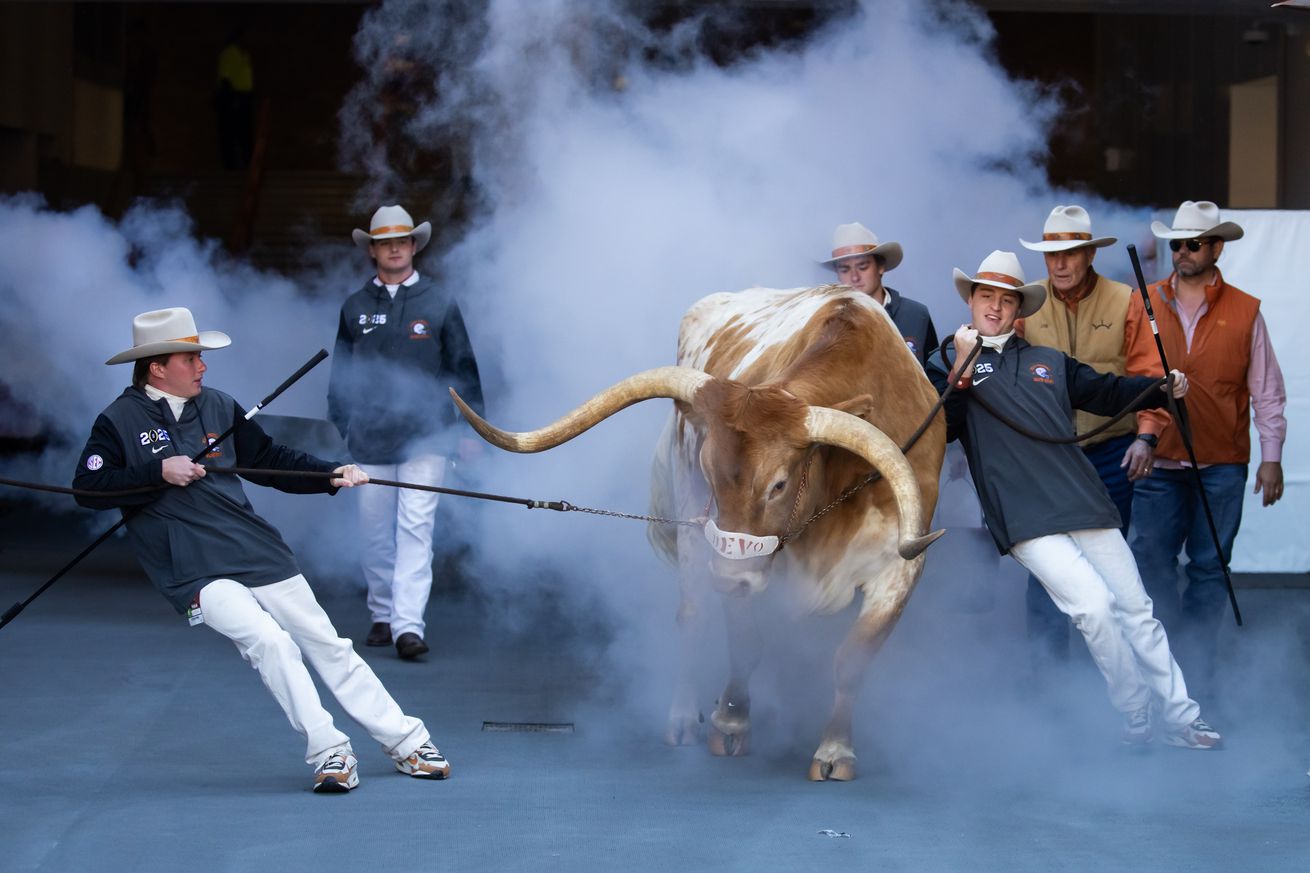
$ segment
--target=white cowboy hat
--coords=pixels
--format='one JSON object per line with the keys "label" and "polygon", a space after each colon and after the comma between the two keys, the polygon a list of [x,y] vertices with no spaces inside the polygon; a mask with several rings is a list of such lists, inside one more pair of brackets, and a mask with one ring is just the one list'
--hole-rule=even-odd
{"label": "white cowboy hat", "polygon": [[984,259],[973,277],[958,268],[954,268],[954,281],[958,292],[963,300],[968,304],[974,284],[981,284],[1016,292],[1022,297],[1018,317],[1026,318],[1041,308],[1046,298],[1046,290],[1041,284],[1026,284],[1025,274],[1015,253],[995,250]]}
{"label": "white cowboy hat", "polygon": [[890,271],[900,264],[903,258],[902,246],[897,242],[880,243],[876,235],[858,222],[840,225],[834,230],[831,257],[818,263],[834,269],[837,262],[847,258],[868,255],[882,257],[885,271]]}
{"label": "white cowboy hat", "polygon": [[1226,241],[1241,239],[1245,232],[1239,225],[1230,221],[1220,221],[1220,209],[1215,203],[1208,201],[1184,201],[1174,217],[1172,228],[1159,221],[1153,221],[1151,227],[1153,235],[1161,239],[1196,239],[1208,237],[1217,237]]}
{"label": "white cowboy hat", "polygon": [[1093,247],[1097,248],[1113,245],[1118,239],[1113,237],[1094,238],[1091,228],[1090,216],[1082,206],[1056,206],[1047,218],[1043,230],[1042,241],[1031,243],[1021,238],[1020,243],[1029,250],[1043,252],[1055,252],[1084,247]]}
{"label": "white cowboy hat", "polygon": [[428,243],[431,235],[431,224],[426,221],[416,227],[410,214],[399,205],[384,206],[375,212],[371,220],[369,233],[359,229],[352,230],[352,237],[356,244],[365,249],[373,242],[379,240],[412,236],[415,240],[415,253],[422,250]]}
{"label": "white cowboy hat", "polygon": [[198,331],[192,313],[186,308],[176,307],[142,313],[133,319],[133,347],[113,356],[104,363],[109,365],[123,363],[157,355],[179,352],[203,351],[223,348],[231,344],[230,336],[218,331]]}

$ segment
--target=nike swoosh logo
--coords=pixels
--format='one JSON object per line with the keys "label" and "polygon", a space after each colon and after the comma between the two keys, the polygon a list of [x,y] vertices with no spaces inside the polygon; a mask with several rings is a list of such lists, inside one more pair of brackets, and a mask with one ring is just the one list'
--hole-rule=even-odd
{"label": "nike swoosh logo", "polygon": [[371,332],[377,328],[375,327],[370,327],[363,329],[361,333],[363,334],[367,334]]}
{"label": "nike swoosh logo", "polygon": [[162,445],[152,449],[152,454],[157,454],[168,447],[167,445]]}
{"label": "nike swoosh logo", "polygon": [[993,374],[989,374],[977,379],[973,383],[975,386],[980,384],[990,378]]}

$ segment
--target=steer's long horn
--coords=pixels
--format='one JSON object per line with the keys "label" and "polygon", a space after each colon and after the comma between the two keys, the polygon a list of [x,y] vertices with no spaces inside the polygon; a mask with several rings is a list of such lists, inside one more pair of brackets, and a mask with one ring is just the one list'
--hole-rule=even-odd
{"label": "steer's long horn", "polygon": [[898,446],[878,428],[866,421],[846,412],[823,407],[812,406],[808,408],[807,425],[810,437],[814,442],[841,447],[865,459],[889,482],[896,502],[900,533],[898,552],[906,561],[916,557],[943,534],[944,530],[927,533],[919,488],[914,472]]}
{"label": "steer's long horn", "polygon": [[473,427],[484,439],[502,449],[522,453],[533,453],[553,448],[579,435],[618,411],[641,401],[657,398],[669,398],[690,403],[697,390],[712,377],[694,368],[671,366],[639,372],[602,391],[552,424],[534,431],[516,433],[502,430],[490,424],[471,409],[452,388],[450,392],[459,409]]}

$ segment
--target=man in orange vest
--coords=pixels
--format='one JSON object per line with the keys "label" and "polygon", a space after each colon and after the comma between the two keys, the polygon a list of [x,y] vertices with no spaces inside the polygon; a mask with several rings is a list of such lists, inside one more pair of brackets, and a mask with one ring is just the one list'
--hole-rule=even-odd
{"label": "man in orange vest", "polygon": [[[1239,225],[1223,220],[1215,203],[1186,201],[1179,208],[1171,226],[1152,222],[1153,235],[1170,243],[1174,271],[1168,279],[1149,286],[1152,304],[1169,364],[1186,372],[1192,385],[1187,400],[1195,456],[1222,550],[1220,555],[1210,534],[1184,444],[1175,422],[1163,427],[1153,453],[1151,474],[1136,483],[1133,504],[1134,532],[1131,545],[1147,589],[1197,697],[1214,695],[1214,669],[1218,627],[1228,599],[1224,575],[1240,523],[1250,452],[1251,415],[1260,438],[1261,459],[1253,493],[1262,493],[1266,508],[1283,497],[1282,447],[1286,437],[1284,382],[1257,299],[1226,283],[1216,263],[1226,244],[1244,235]],[[1177,556],[1184,547],[1189,558],[1186,588],[1179,594]]]}
{"label": "man in orange vest", "polygon": [[[1019,324],[1019,333],[1032,344],[1057,349],[1105,374],[1161,376],[1163,372],[1143,306],[1130,287],[1097,274],[1092,262],[1098,249],[1115,244],[1115,237],[1096,237],[1088,212],[1079,205],[1060,205],[1053,208],[1045,223],[1040,241],[1019,240],[1026,249],[1042,253],[1049,276],[1040,283],[1048,293],[1042,306]],[[1121,529],[1126,537],[1131,517],[1133,482],[1150,473],[1152,428],[1156,433],[1163,425],[1151,423],[1139,435],[1137,419],[1129,415],[1099,434],[1080,444],[1121,515]],[[1027,596],[1027,630],[1038,669],[1049,658],[1061,663],[1068,657],[1069,623],[1034,576],[1030,575]],[[1080,436],[1108,422],[1107,418],[1077,409],[1074,429]]]}

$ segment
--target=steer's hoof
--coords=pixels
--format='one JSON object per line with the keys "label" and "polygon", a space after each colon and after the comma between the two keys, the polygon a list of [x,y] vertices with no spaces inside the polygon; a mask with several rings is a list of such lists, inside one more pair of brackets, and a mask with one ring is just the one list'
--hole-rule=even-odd
{"label": "steer's hoof", "polygon": [[716,756],[728,756],[737,757],[749,754],[749,731],[732,734],[727,734],[711,726],[707,740],[707,744],[712,754]]}
{"label": "steer's hoof", "polygon": [[812,781],[850,781],[854,779],[856,774],[855,767],[855,760],[851,758],[840,758],[834,761],[824,761],[817,758],[812,761],[808,777]]}
{"label": "steer's hoof", "polygon": [[664,739],[665,743],[672,746],[689,745],[695,745],[700,742],[702,717],[692,718],[671,718],[667,724]]}

